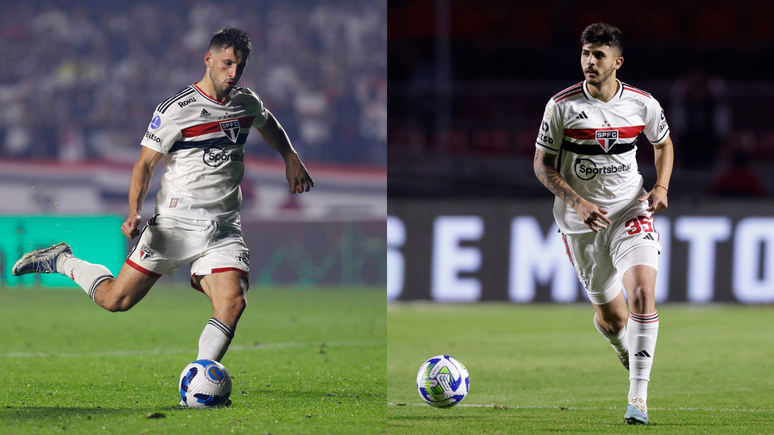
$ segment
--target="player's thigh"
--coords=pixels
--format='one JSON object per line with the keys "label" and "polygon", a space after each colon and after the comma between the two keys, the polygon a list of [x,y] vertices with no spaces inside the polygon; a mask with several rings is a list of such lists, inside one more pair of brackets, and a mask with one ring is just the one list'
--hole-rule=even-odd
{"label": "player's thigh", "polygon": [[109,283],[107,282],[103,283],[98,290],[103,296],[108,293],[114,298],[119,298],[128,299],[134,302],[141,300],[149,291],[159,278],[157,277],[148,275],[137,270],[125,262],[122,268],[115,280]]}
{"label": "player's thigh", "polygon": [[604,305],[613,300],[621,291],[620,281],[611,259],[606,248],[606,240],[604,232],[598,233],[589,232],[582,234],[564,236],[568,254],[578,276],[584,287],[591,302],[597,305]]}

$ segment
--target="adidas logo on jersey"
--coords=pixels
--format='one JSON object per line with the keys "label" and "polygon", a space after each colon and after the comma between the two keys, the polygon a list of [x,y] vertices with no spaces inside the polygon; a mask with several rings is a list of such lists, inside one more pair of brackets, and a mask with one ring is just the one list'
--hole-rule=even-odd
{"label": "adidas logo on jersey", "polygon": [[575,119],[588,119],[588,117],[585,113],[585,111],[582,111],[580,114],[575,117]]}
{"label": "adidas logo on jersey", "polygon": [[656,241],[655,240],[651,234],[648,234],[643,238],[648,240],[652,240]]}
{"label": "adidas logo on jersey", "polygon": [[208,117],[212,115],[210,113],[205,110],[207,109],[202,109],[202,111],[200,115],[201,118]]}

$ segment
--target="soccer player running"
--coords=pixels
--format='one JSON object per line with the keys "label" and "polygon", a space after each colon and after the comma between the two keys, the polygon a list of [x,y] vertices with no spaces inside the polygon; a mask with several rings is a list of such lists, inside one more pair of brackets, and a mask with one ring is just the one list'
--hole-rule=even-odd
{"label": "soccer player running", "polygon": [[[251,127],[255,127],[267,143],[283,157],[291,193],[309,192],[314,183],[279,123],[250,89],[236,86],[245,68],[251,47],[247,34],[237,28],[225,28],[214,34],[204,58],[206,71],[201,81],[186,87],[157,106],[141,144],[140,156],[132,171],[129,189],[129,214],[120,231],[131,239],[141,236],[116,278],[102,265],[89,263],[74,256],[68,244],[62,243],[25,254],[12,268],[13,275],[58,272],[73,279],[97,304],[112,312],[129,310],[143,298],[162,274],[172,275],[180,266],[191,263],[191,286],[209,296],[214,312],[200,336],[198,359],[221,360],[228,348],[245,307],[249,280],[249,251],[244,242],[240,222],[241,195],[240,186],[244,172],[244,145]],[[156,200],[155,214],[140,232],[141,210],[155,168],[163,158],[166,168]]]}
{"label": "soccer player running", "polygon": [[[655,351],[659,321],[655,306],[654,293],[660,248],[658,235],[653,224],[653,213],[665,209],[673,162],[673,149],[668,126],[659,103],[648,93],[619,81],[615,75],[624,62],[621,30],[607,23],[597,23],[586,27],[581,36],[581,66],[586,80],[557,94],[548,102],[537,140],[534,167],[537,178],[555,195],[553,213],[566,245],[568,255],[595,308],[594,325],[613,347],[624,366],[629,369],[630,386],[625,421],[630,424],[648,424],[647,389]],[[641,131],[654,146],[657,180],[652,189],[646,192],[636,161],[636,140]],[[628,308],[619,284],[621,279],[628,296]]]}

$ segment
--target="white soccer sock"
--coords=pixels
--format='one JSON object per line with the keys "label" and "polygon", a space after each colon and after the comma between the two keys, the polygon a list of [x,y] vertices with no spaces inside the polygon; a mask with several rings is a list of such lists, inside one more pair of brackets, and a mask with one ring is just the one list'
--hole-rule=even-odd
{"label": "white soccer sock", "polygon": [[196,360],[205,359],[213,360],[220,362],[228,349],[230,343],[234,336],[234,331],[229,327],[219,320],[211,318],[205,327],[200,337],[199,344],[199,352]]}
{"label": "white soccer sock", "polygon": [[638,314],[630,313],[629,323],[628,327],[630,356],[630,388],[628,396],[630,400],[634,396],[640,397],[647,402],[647,389],[654,357],[659,325],[659,321],[657,312],[650,314]]}
{"label": "white soccer sock", "polygon": [[97,264],[88,263],[73,256],[61,256],[57,262],[57,271],[63,275],[69,277],[79,285],[87,294],[94,301],[94,294],[101,283],[108,279],[114,279],[112,273],[104,266]]}
{"label": "white soccer sock", "polygon": [[595,312],[594,319],[594,324],[596,328],[600,333],[611,345],[618,354],[628,354],[627,328],[624,326],[618,334],[612,334],[603,329],[599,324],[597,320],[597,316]]}

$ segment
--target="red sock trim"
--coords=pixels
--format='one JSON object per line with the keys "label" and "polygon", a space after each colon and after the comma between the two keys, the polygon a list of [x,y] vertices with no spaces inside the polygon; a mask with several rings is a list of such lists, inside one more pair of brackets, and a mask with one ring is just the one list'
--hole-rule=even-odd
{"label": "red sock trim", "polygon": [[630,319],[636,322],[641,323],[651,323],[658,322],[658,314],[659,313],[655,312],[651,314],[638,314],[630,313]]}

